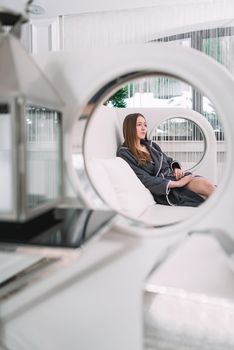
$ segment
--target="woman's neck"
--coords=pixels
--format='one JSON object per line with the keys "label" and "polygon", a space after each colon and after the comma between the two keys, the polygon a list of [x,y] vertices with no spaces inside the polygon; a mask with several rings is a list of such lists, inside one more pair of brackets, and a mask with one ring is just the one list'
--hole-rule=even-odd
{"label": "woman's neck", "polygon": [[139,138],[136,142],[136,148],[140,148],[141,144],[140,140]]}
{"label": "woman's neck", "polygon": [[136,143],[136,148],[141,151],[149,153],[148,152],[148,150],[146,146],[140,142],[142,141],[140,140],[139,139]]}

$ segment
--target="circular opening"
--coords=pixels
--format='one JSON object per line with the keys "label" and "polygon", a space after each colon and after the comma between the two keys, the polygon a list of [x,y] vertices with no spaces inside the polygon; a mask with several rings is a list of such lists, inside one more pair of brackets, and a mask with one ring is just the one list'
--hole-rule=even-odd
{"label": "circular opening", "polygon": [[177,117],[175,118],[170,118],[166,120],[155,126],[151,133],[150,138],[157,143],[164,152],[169,156],[179,161],[182,168],[186,171],[191,171],[198,166],[203,159],[205,155],[206,149],[206,143],[207,141],[203,132],[200,126],[193,121],[182,117]]}
{"label": "circular opening", "polygon": [[[83,123],[82,141],[77,147],[81,150],[72,156],[76,158],[75,166],[80,179],[83,177],[86,184],[86,189],[83,188],[84,197],[88,198],[88,205],[95,202],[100,204],[100,199],[110,207],[128,218],[133,219],[143,224],[158,227],[171,225],[192,217],[201,209],[188,206],[168,206],[156,204],[157,208],[144,209],[144,203],[150,207],[148,199],[137,198],[133,191],[129,197],[127,192],[130,182],[126,181],[125,176],[129,176],[123,171],[121,175],[120,169],[124,164],[116,160],[116,149],[123,141],[123,136],[121,130],[124,117],[131,111],[140,112],[144,110],[147,121],[150,113],[155,115],[155,119],[150,117],[150,127],[147,132],[151,140],[162,143],[162,136],[161,132],[166,124],[171,123],[164,141],[171,142],[171,131],[174,127],[174,145],[177,149],[167,155],[178,155],[178,145],[183,151],[183,146],[177,144],[184,142],[183,138],[187,137],[186,141],[190,148],[188,154],[187,165],[184,170],[192,170],[198,175],[204,176],[209,179],[208,169],[211,171],[211,181],[218,185],[218,179],[212,170],[220,170],[217,160],[222,158],[222,166],[224,166],[225,154],[225,138],[221,139],[224,145],[219,154],[223,153],[222,157],[215,152],[213,146],[217,147],[217,136],[214,128],[208,120],[207,115],[203,115],[186,106],[172,105],[172,97],[167,96],[167,107],[142,107],[114,108],[110,103],[113,96],[128,84],[144,79],[161,79],[162,74],[141,72],[136,72],[127,74],[109,82],[98,91],[89,101],[79,119],[78,124]],[[213,107],[209,117],[216,115],[219,125],[222,125]],[[182,151],[179,159],[183,166],[185,155]],[[125,203],[123,207],[119,205],[119,195]],[[173,76],[164,75],[168,79],[178,79]],[[113,109],[119,117],[113,119]],[[121,189],[120,179],[126,186]],[[137,210],[132,210],[137,202]],[[163,114],[158,118],[158,111]],[[206,96],[204,98],[213,106]],[[116,199],[116,191],[120,193]],[[212,168],[209,165],[212,158]],[[164,153],[169,152],[163,148]],[[196,88],[190,85],[190,89]],[[81,130],[77,124],[77,130]],[[207,125],[209,130],[205,130]],[[86,173],[89,181],[87,182]],[[185,126],[187,124],[187,132]]]}

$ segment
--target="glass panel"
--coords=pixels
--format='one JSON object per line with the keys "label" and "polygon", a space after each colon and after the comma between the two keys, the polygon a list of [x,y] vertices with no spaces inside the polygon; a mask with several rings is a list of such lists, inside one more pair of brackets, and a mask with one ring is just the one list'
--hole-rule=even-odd
{"label": "glass panel", "polygon": [[[192,108],[192,93],[191,86],[180,80],[172,78],[157,76],[159,77],[147,77],[133,81],[120,90],[104,103],[111,107],[165,107],[172,106]],[[190,47],[191,45],[191,38],[180,37],[182,35],[174,35],[172,41],[178,45]],[[168,42],[168,38],[164,38],[156,41]]]}
{"label": "glass panel", "polygon": [[61,118],[60,114],[56,111],[45,108],[30,105],[26,107],[25,119],[26,123],[26,146],[27,190],[28,207],[33,208],[59,198],[61,193]]}
{"label": "glass panel", "polygon": [[156,127],[153,131],[151,135],[152,140],[156,141],[159,146],[163,149],[165,153],[180,162],[183,169],[190,170],[200,162],[204,155],[205,147],[205,141],[204,136],[199,126],[193,122],[187,119],[183,118],[173,118],[165,121]]}
{"label": "glass panel", "polygon": [[[184,82],[180,80],[163,76],[158,76],[156,77],[146,77],[129,83],[127,87],[128,91],[127,97],[123,99],[125,99],[125,107],[182,107],[192,109],[192,90],[191,86]],[[111,103],[109,103],[108,106],[112,107]]]}
{"label": "glass panel", "polygon": [[225,170],[226,148],[225,136],[223,126],[220,119],[215,111],[213,104],[204,95],[203,98],[203,114],[209,122],[211,125],[214,131],[217,142],[216,141],[217,149],[217,160],[218,168],[217,166],[218,172],[218,181],[220,181],[223,175]]}
{"label": "glass panel", "polygon": [[[193,48],[203,52],[225,66],[234,75],[234,64],[232,59],[234,47],[234,28],[230,26],[231,27],[221,27],[209,29],[205,29],[200,31],[194,31],[173,35],[169,37],[160,38],[154,41],[167,42],[169,41],[180,45],[193,47]],[[194,110],[204,115],[213,127],[217,142],[217,161],[219,165],[218,168],[218,181],[221,179],[224,171],[224,166],[226,154],[226,150],[224,130],[219,118],[215,112],[212,104],[206,96],[202,96],[200,92],[193,88],[191,102]],[[176,96],[175,99],[179,102],[181,96]],[[184,92],[182,92],[182,97],[184,100]]]}
{"label": "glass panel", "polygon": [[0,104],[0,131],[1,135],[0,140],[0,172],[1,176],[0,187],[0,213],[8,213],[13,211],[13,161],[12,156],[13,158],[12,151],[12,127],[11,122],[12,122],[8,104]]}
{"label": "glass panel", "polygon": [[[224,65],[231,73],[234,73],[234,67],[232,57],[234,46],[234,35],[229,35],[230,28],[218,28],[214,30],[206,32],[206,36],[203,40],[202,45],[202,51],[208,55],[212,57],[220,63]],[[217,141],[217,161],[219,165],[218,168],[218,179],[221,179],[224,171],[224,166],[226,154],[226,150],[224,130],[219,118],[215,112],[212,103],[207,99],[203,96],[203,113],[208,120],[211,124],[214,130]]]}
{"label": "glass panel", "polygon": [[234,67],[232,57],[232,55],[234,47],[234,36],[232,35],[227,35],[231,28],[217,28],[216,30],[210,31],[206,31],[202,43],[202,51],[213,58],[220,63],[224,65],[227,69],[233,73],[234,73]]}

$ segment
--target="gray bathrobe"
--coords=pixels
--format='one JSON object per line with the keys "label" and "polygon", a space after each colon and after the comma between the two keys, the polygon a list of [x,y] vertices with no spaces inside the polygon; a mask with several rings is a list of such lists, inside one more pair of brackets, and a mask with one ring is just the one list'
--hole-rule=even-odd
{"label": "gray bathrobe", "polygon": [[190,206],[195,207],[200,205],[204,200],[202,197],[184,187],[170,189],[168,187],[170,180],[176,180],[172,173],[175,168],[180,168],[180,164],[162,152],[161,148],[154,142],[146,140],[141,140],[141,143],[145,145],[151,154],[152,161],[147,163],[144,165],[139,165],[136,158],[124,144],[117,149],[117,156],[123,158],[127,162],[144,185],[152,194],[156,203],[167,205]]}

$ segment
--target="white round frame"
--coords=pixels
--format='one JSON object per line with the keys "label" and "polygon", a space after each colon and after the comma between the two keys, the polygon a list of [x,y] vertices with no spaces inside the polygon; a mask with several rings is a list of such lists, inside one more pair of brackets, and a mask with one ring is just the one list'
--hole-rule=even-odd
{"label": "white round frame", "polygon": [[[85,191],[80,180],[77,175],[72,163],[72,135],[78,116],[83,115],[87,122],[98,104],[131,79],[154,74],[168,75],[183,80],[197,88],[207,96],[214,105],[217,113],[222,120],[226,138],[227,151],[225,173],[219,187],[207,202],[197,209],[196,215],[170,227],[163,227],[157,230],[161,232],[170,231],[175,232],[204,229],[220,228],[232,233],[232,197],[234,193],[234,152],[233,148],[234,130],[234,120],[233,116],[234,106],[234,101],[232,94],[234,87],[234,79],[230,73],[213,59],[195,50],[170,43],[127,45],[123,47],[109,48],[103,49],[92,54],[92,57],[84,59],[84,53],[81,58],[79,53],[63,54],[51,57],[46,63],[48,68],[47,72],[55,86],[61,86],[60,91],[66,101],[65,114],[65,129],[64,133],[65,147],[65,179],[70,185],[70,194],[68,190],[64,195],[69,196],[72,191],[82,198],[85,206]],[[54,74],[63,71],[63,76]],[[60,84],[65,79],[66,84]],[[95,60],[91,59],[95,55]]]}

